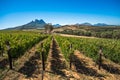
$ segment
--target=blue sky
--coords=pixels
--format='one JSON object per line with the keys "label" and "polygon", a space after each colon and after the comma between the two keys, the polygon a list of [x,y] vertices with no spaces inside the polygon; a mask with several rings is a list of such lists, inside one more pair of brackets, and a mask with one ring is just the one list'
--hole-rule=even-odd
{"label": "blue sky", "polygon": [[97,23],[101,22],[99,23],[115,24],[120,25],[120,0],[0,0],[0,29],[8,28],[9,27],[13,27],[17,26],[22,25],[31,21],[35,19],[42,19],[46,21],[44,22],[56,24],[58,23],[61,24],[73,24],[80,23],[89,22],[93,24]]}

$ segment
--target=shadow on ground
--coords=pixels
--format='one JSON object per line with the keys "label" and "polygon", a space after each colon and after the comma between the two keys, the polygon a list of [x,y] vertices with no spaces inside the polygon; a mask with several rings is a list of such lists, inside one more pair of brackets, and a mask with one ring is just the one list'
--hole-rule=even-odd
{"label": "shadow on ground", "polygon": [[112,66],[114,65],[106,64],[102,64],[102,68],[109,72],[113,74],[119,74],[120,76],[120,69],[117,69],[119,68]]}
{"label": "shadow on ground", "polygon": [[23,74],[28,76],[26,77],[31,77],[33,73],[34,73],[37,68],[36,64],[37,65],[38,65],[37,61],[35,61],[40,59],[40,54],[36,53],[34,53],[36,54],[31,57],[30,58],[27,62],[25,62],[23,67],[18,70],[18,72],[22,73]]}
{"label": "shadow on ground", "polygon": [[105,77],[103,76],[102,75],[97,73],[97,71],[91,68],[86,67],[80,60],[79,58],[74,55],[73,56],[73,61],[72,62],[76,69],[78,73],[84,74],[88,76],[102,77]]}
{"label": "shadow on ground", "polygon": [[51,69],[53,72],[54,73],[58,75],[60,75],[66,77],[65,73],[62,71],[61,70],[66,68],[65,64],[60,60],[61,56],[59,55],[60,53],[59,49],[58,51],[58,46],[55,40],[53,40],[52,49],[52,56],[51,65]]}
{"label": "shadow on ground", "polygon": [[7,64],[8,64],[8,60],[6,59],[4,59],[0,61],[0,69],[2,69],[6,68]]}

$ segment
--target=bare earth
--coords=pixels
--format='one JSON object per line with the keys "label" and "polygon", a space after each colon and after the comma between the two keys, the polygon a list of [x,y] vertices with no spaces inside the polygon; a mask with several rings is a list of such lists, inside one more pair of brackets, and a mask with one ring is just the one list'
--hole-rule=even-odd
{"label": "bare earth", "polygon": [[97,37],[93,37],[81,36],[74,35],[64,34],[60,34],[56,33],[55,35],[58,35],[68,37],[72,37],[85,38],[95,38]]}

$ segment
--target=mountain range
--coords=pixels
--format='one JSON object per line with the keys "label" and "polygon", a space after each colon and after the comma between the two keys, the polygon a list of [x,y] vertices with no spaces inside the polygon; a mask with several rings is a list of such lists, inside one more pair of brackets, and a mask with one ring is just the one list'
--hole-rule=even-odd
{"label": "mountain range", "polygon": [[59,24],[54,24],[53,27],[61,27],[61,25]]}
{"label": "mountain range", "polygon": [[29,29],[35,29],[44,28],[44,27],[47,23],[43,21],[45,20],[39,19],[41,20],[35,19],[35,21],[32,21],[26,24],[12,28],[8,28],[8,30],[16,30]]}
{"label": "mountain range", "polygon": [[[45,28],[43,27],[47,24],[43,19],[37,20],[39,19],[35,19],[35,20],[23,25],[12,28],[8,28],[4,30],[17,30],[30,29],[38,29]],[[109,25],[104,23],[100,23],[94,24],[92,25],[91,23],[85,22],[87,23],[78,24],[80,23],[74,25],[76,25],[90,26],[99,26],[97,27],[106,26],[117,26],[115,25]],[[57,27],[61,27],[61,25],[59,24],[55,24],[52,26],[56,28]]]}
{"label": "mountain range", "polygon": [[102,27],[109,26],[118,26],[116,25],[111,25],[103,23],[92,24],[87,22],[85,23],[79,24],[75,24],[77,25],[90,26]]}
{"label": "mountain range", "polygon": [[[39,19],[35,19],[35,20],[23,25],[11,28],[4,29],[7,30],[17,30],[30,29],[38,29],[45,28],[43,27],[47,24],[43,19],[37,20]],[[53,27],[60,27],[62,25],[58,24],[54,24]]]}

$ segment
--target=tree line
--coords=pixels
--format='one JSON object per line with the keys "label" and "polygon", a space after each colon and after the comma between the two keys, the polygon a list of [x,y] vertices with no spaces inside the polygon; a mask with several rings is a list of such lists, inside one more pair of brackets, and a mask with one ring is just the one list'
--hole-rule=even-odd
{"label": "tree line", "polygon": [[56,32],[58,33],[69,34],[73,35],[84,36],[90,36],[91,38],[91,36],[95,37],[104,38],[116,39],[120,39],[120,30],[106,31],[91,31],[87,30],[89,31],[78,30],[74,30],[68,29],[69,30],[60,31],[62,32],[58,31]]}

